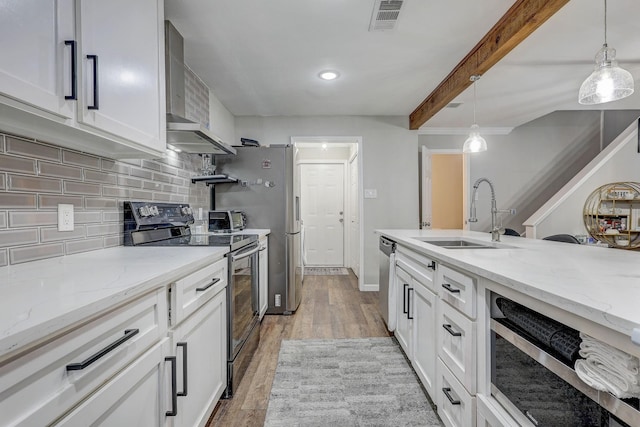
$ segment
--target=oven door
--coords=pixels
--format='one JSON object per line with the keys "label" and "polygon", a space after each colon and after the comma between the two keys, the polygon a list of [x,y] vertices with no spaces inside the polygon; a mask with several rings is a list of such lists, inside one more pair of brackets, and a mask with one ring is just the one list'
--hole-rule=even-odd
{"label": "oven door", "polygon": [[229,301],[228,308],[228,328],[228,356],[230,361],[234,360],[259,318],[258,265],[258,258],[259,246],[257,242],[228,254],[229,262],[229,281],[227,297]]}

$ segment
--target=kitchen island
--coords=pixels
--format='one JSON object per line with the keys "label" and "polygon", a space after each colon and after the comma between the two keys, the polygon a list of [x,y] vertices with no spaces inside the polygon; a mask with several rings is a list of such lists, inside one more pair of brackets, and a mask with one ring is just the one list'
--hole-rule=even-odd
{"label": "kitchen island", "polygon": [[[497,242],[491,242],[491,234],[459,230],[377,230],[378,234],[396,242],[395,279],[395,334],[435,404],[444,423],[449,426],[529,425],[520,412],[503,403],[493,385],[492,366],[495,362],[494,347],[496,331],[503,331],[495,318],[497,297],[507,298],[540,315],[544,316],[634,356],[640,356],[640,346],[631,341],[640,326],[640,265],[638,252],[504,236]],[[621,407],[629,425],[638,425],[640,413],[608,393],[600,392],[581,383],[570,366],[562,372],[583,388],[593,401],[609,402],[607,409]],[[551,357],[544,352],[537,357],[540,364]]]}

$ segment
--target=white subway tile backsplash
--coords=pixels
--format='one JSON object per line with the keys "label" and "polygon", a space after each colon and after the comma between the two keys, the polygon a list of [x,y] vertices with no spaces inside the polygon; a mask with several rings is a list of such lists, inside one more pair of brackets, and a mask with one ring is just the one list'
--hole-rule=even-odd
{"label": "white subway tile backsplash", "polygon": [[[89,155],[39,141],[29,140],[19,136],[8,136],[0,132],[0,266],[122,245],[123,200],[165,201],[191,204],[195,208],[209,208],[210,189],[203,183],[192,184],[189,177],[199,174],[201,159],[199,155],[183,154],[152,160],[145,159],[117,160]],[[60,203],[74,205],[75,230],[69,232],[57,232],[57,208]]]}
{"label": "white subway tile backsplash", "polygon": [[9,248],[9,258],[11,264],[15,264],[62,256],[64,255],[64,244],[60,243],[53,244],[42,244],[35,246],[21,247]]}

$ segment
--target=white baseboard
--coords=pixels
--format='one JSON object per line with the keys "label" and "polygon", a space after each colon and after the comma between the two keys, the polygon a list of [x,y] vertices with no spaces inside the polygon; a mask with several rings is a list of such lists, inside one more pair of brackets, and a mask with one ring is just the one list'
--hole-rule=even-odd
{"label": "white baseboard", "polygon": [[365,292],[378,291],[379,289],[379,284],[375,283],[377,284],[364,284],[360,290],[361,291]]}

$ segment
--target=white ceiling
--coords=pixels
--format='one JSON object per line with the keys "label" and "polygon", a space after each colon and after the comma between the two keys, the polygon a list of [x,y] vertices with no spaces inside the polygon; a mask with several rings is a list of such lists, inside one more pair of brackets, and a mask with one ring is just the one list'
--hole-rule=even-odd
{"label": "white ceiling", "polygon": [[[185,61],[213,91],[229,111],[236,116],[320,115],[409,115],[513,4],[513,0],[406,0],[395,30],[386,32],[368,32],[374,0],[165,0],[165,18],[171,20],[185,38]],[[603,0],[572,0],[477,82],[477,122],[482,127],[514,127],[556,110],[583,109],[576,101],[579,86],[593,68],[593,57],[603,43]],[[617,49],[620,64],[632,73],[636,81],[636,93],[624,100],[602,105],[595,109],[640,109],[640,21],[637,17],[637,0],[613,0],[608,3],[608,45]],[[464,103],[456,109],[444,109],[427,122],[422,128],[467,128],[473,120],[473,91],[470,87],[453,101]],[[342,74],[333,82],[321,81],[316,75],[323,69],[336,69]]]}

